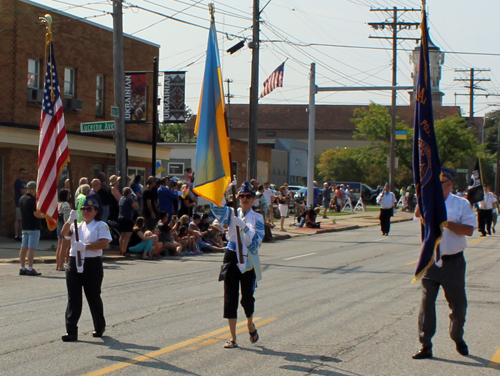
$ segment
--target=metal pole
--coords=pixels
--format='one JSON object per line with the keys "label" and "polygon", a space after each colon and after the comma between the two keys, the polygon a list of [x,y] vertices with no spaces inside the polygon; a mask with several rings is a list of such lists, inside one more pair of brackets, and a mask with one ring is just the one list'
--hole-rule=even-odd
{"label": "metal pole", "polygon": [[[392,93],[391,108],[391,118],[390,141],[390,149],[389,172],[389,186],[391,191],[395,190],[394,189],[395,181],[395,149],[396,121],[396,99],[397,91],[393,89]],[[393,9],[393,25],[392,29],[393,33],[393,56],[392,79],[392,86],[397,86],[397,9],[395,6]]]}
{"label": "metal pole", "polygon": [[125,119],[124,66],[123,30],[122,11],[122,0],[113,0],[113,49],[114,71],[114,101],[119,110],[118,115],[115,119],[116,124],[115,133],[116,155],[116,175],[121,176],[120,183],[120,192],[126,184],[127,167],[126,156],[126,134]]}
{"label": "metal pole", "polygon": [[259,61],[259,21],[260,15],[259,4],[259,0],[253,0],[253,36],[251,45],[252,51],[252,68],[251,77],[250,100],[249,123],[248,159],[247,179],[257,178],[257,154],[258,132],[258,103]]}
{"label": "metal pole", "polygon": [[499,195],[500,185],[500,162],[499,164],[500,158],[500,121],[497,126],[497,142],[496,163],[496,171],[495,190],[495,194]]}
{"label": "metal pole", "polygon": [[152,105],[153,110],[152,129],[152,175],[156,177],[156,158],[157,160],[156,151],[157,146],[158,124],[158,86],[159,64],[158,57],[154,57],[153,80],[153,107]]}
{"label": "metal pole", "polygon": [[315,122],[315,97],[317,90],[315,82],[315,63],[311,63],[310,74],[309,107],[308,106],[309,114],[308,137],[308,164],[307,187],[307,206],[312,207],[314,203],[314,187],[313,183],[314,179],[314,166]]}

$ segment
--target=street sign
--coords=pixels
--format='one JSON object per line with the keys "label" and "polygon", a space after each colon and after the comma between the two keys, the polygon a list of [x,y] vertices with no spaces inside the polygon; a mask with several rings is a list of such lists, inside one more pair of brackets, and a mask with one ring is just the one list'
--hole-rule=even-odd
{"label": "street sign", "polygon": [[115,129],[115,122],[114,120],[112,121],[95,122],[85,123],[81,123],[81,131],[82,133],[89,132],[97,132],[110,131],[114,131]]}
{"label": "street sign", "polygon": [[119,107],[111,106],[111,116],[116,117],[120,116],[119,115]]}
{"label": "street sign", "polygon": [[468,170],[466,169],[457,169],[456,172],[459,173],[468,173]]}

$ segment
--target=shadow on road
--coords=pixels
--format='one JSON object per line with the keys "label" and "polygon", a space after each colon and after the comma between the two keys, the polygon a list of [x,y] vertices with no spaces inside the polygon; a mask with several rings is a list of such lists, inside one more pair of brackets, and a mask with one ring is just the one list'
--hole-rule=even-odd
{"label": "shadow on road", "polygon": [[[241,348],[241,350],[253,352],[261,355],[282,357],[285,361],[293,362],[308,363],[310,366],[292,365],[279,366],[282,369],[316,375],[335,376],[340,376],[355,375],[357,374],[351,372],[345,373],[341,373],[334,371],[328,363],[342,363],[340,359],[322,355],[309,355],[291,352],[277,351],[267,348],[264,346],[258,346],[255,348]],[[316,370],[317,367],[328,367],[331,369],[325,370]]]}
{"label": "shadow on road", "polygon": [[[477,367],[484,368],[488,366],[490,362],[490,360],[478,356],[472,355],[468,355],[470,356],[464,357],[464,361],[451,360],[447,359],[439,358],[434,357],[433,360],[447,363],[451,363],[470,367]],[[469,360],[469,359],[475,361],[475,362],[466,361]]]}

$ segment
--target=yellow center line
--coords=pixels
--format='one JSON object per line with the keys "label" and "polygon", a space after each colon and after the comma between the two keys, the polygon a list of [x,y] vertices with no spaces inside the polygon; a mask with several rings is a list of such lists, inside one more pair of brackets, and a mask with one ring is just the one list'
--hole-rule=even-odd
{"label": "yellow center line", "polygon": [[[117,364],[89,373],[83,376],[98,376],[108,374],[112,372],[116,371],[152,358],[186,347],[214,336],[216,336],[228,331],[229,330],[227,327],[205,334],[201,335],[191,339],[157,350]],[[237,327],[241,327],[246,325],[246,321],[237,324]],[[254,321],[257,322],[261,318],[255,318]],[[245,328],[243,331],[247,329]]]}
{"label": "yellow center line", "polygon": [[487,367],[490,368],[497,368],[500,364],[500,347],[499,347],[496,352],[493,356],[489,363]]}
{"label": "yellow center line", "polygon": [[[231,334],[227,333],[214,339],[211,339],[186,349],[184,350],[188,351],[192,351],[218,342],[222,340],[231,338]],[[270,319],[264,320],[260,322],[259,323],[259,327],[261,327],[278,319],[276,318],[272,318]],[[247,328],[243,328],[236,331],[236,334],[240,334],[244,333],[248,330]]]}
{"label": "yellow center line", "polygon": [[[476,238],[478,239],[474,239],[467,242],[468,245],[476,245],[484,241],[486,239],[484,238]],[[410,262],[405,265],[407,266],[412,265],[418,263],[419,260],[415,260],[415,261]]]}

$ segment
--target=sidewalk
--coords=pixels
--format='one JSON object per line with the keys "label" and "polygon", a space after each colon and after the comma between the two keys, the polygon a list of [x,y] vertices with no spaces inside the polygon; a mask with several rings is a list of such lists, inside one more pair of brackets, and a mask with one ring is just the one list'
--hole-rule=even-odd
{"label": "sidewalk", "polygon": [[[289,225],[294,222],[293,213],[285,221],[285,226],[286,232],[279,232],[280,224],[279,220],[275,221],[275,228],[272,230],[273,234],[273,242],[300,236],[309,236],[317,234],[340,231],[344,231],[373,226],[379,226],[379,211],[369,211],[367,212],[356,212],[352,214],[347,214],[334,216],[329,212],[329,219],[324,219],[318,216],[318,221],[321,221],[321,228],[319,229],[292,227]],[[19,263],[19,253],[21,242],[18,242],[11,238],[0,237],[0,263]],[[55,256],[57,245],[57,240],[40,240],[38,248],[35,254],[35,263],[55,263]],[[114,247],[104,250],[103,259],[125,260],[125,257],[119,255],[118,247]],[[391,223],[395,223],[412,220],[413,215],[412,213],[397,211],[396,215],[391,219]]]}

